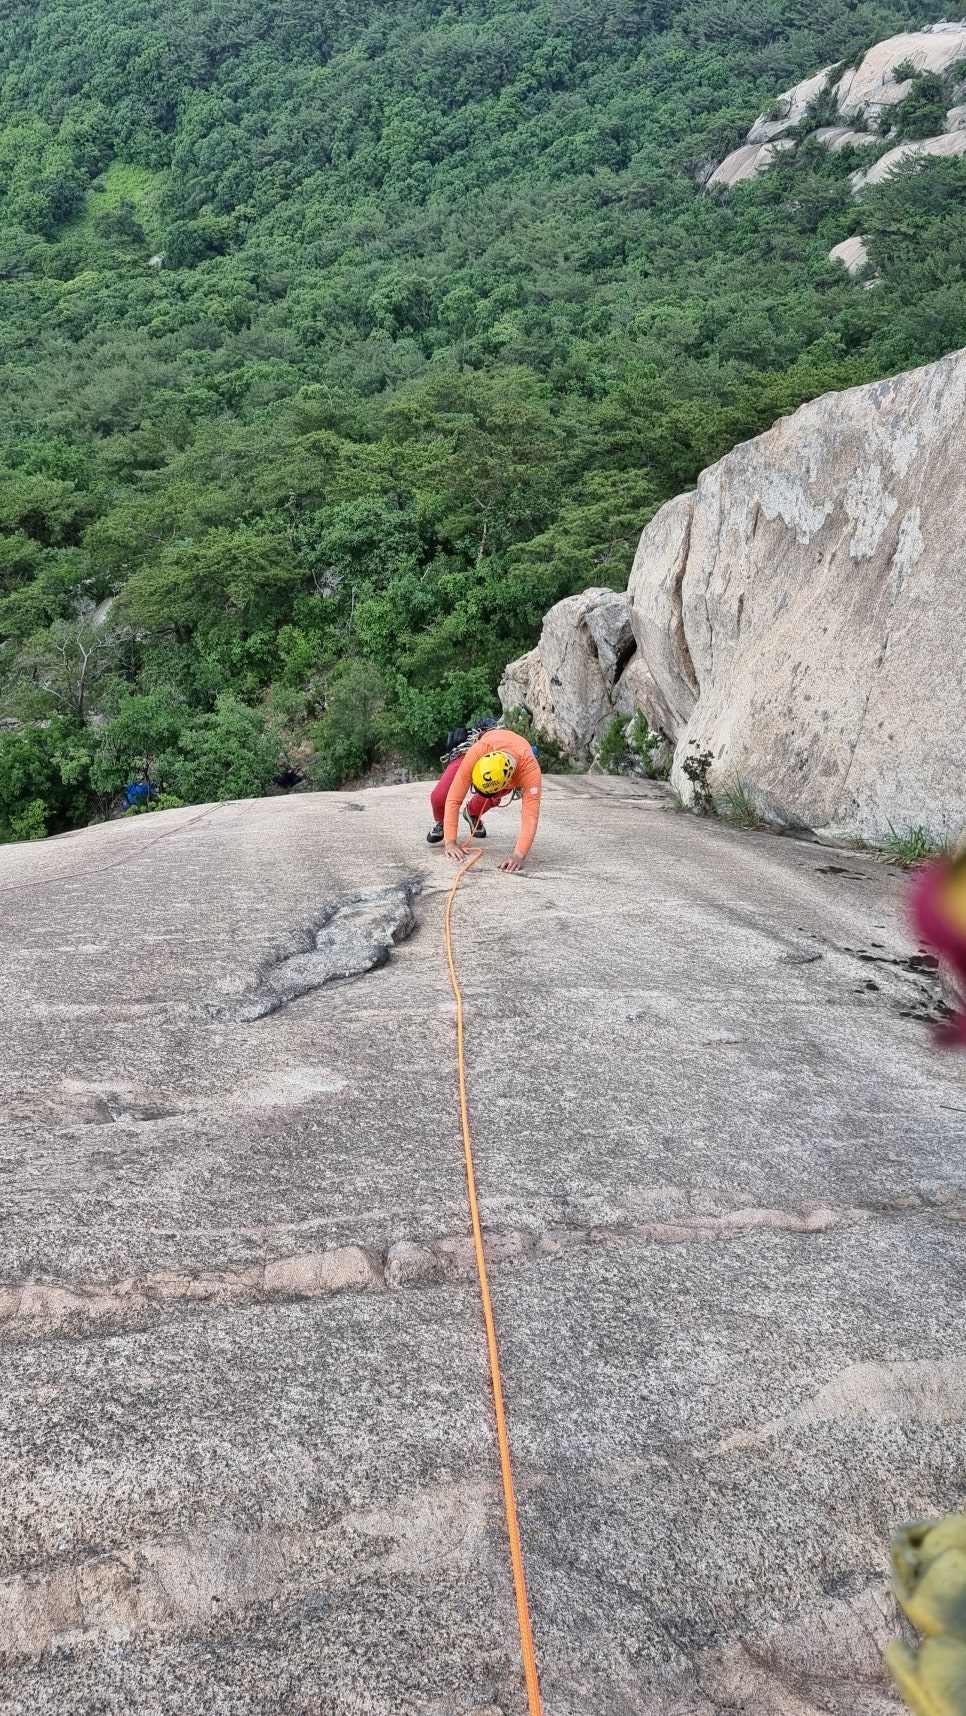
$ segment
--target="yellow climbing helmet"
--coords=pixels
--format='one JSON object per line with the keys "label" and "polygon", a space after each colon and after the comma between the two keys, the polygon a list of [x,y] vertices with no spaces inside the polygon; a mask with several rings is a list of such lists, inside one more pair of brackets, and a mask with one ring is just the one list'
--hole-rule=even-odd
{"label": "yellow climbing helmet", "polygon": [[506,789],[515,771],[517,761],[506,751],[494,751],[485,755],[474,765],[472,773],[472,782],[475,789],[485,796],[495,796]]}

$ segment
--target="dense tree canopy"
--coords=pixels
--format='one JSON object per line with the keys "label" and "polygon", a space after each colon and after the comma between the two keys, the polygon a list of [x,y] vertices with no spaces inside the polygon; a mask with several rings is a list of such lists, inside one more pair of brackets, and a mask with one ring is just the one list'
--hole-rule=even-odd
{"label": "dense tree canopy", "polygon": [[[502,664],[532,640],[547,605],[590,582],[624,584],[636,535],[656,507],[729,447],[819,392],[900,369],[966,343],[966,164],[939,160],[852,199],[853,156],[809,144],[731,195],[701,192],[700,166],[737,144],[757,112],[793,81],[907,26],[963,14],[963,8],[885,0],[295,0],[10,0],[0,15],[0,421],[0,839],[43,833],[103,811],[124,781],[148,771],[184,800],[255,791],[287,748],[311,738],[315,779],[328,786],[364,769],[382,749],[425,758],[448,727],[490,702]],[[880,283],[868,291],[827,258],[831,244],[863,231]],[[935,130],[936,89],[919,79],[902,135]]]}

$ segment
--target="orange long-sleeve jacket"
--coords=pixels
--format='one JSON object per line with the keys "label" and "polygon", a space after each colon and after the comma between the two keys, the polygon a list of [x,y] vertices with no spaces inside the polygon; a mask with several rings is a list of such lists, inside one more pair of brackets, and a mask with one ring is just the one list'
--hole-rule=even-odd
{"label": "orange long-sleeve jacket", "polygon": [[459,811],[472,786],[472,772],[477,761],[493,751],[505,751],[515,759],[516,767],[508,790],[520,788],[523,794],[520,836],[514,849],[523,857],[529,852],[537,829],[541,801],[542,774],[529,742],[517,734],[506,729],[496,728],[490,730],[466,752],[447,794],[444,815],[444,837],[447,842],[457,840]]}

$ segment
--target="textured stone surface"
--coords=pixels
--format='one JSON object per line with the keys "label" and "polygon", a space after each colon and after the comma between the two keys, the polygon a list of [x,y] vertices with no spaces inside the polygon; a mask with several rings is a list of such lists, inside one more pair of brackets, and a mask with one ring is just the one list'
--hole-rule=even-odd
{"label": "textured stone surface", "polygon": [[776,110],[773,117],[770,113],[760,115],[747,134],[748,144],[761,144],[778,137],[805,119],[810,105],[822,94],[833,67],[826,67],[777,97],[772,106]]}
{"label": "textured stone surface", "polygon": [[935,137],[901,143],[889,150],[868,170],[857,172],[850,177],[854,191],[860,191],[864,186],[880,184],[902,163],[929,157],[949,158],[966,154],[966,130],[956,129]]}
{"label": "textured stone surface", "polygon": [[710,175],[706,182],[708,186],[730,187],[757,177],[771,165],[781,151],[795,147],[790,141],[779,138],[772,142],[760,143],[748,143],[731,152]]}
{"label": "textured stone surface", "polygon": [[858,276],[869,264],[869,256],[864,239],[859,236],[854,236],[835,245],[829,252],[829,260],[839,260],[851,276]]}
{"label": "textured stone surface", "polygon": [[232,1018],[239,1022],[251,1022],[330,982],[363,975],[387,961],[394,947],[407,938],[415,926],[414,899],[418,884],[407,882],[357,895],[327,906],[320,923],[294,937],[267,961],[255,980],[240,993],[216,994],[207,999],[206,1007],[213,1017]]}
{"label": "textured stone surface", "polygon": [[532,713],[537,728],[555,739],[569,756],[580,758],[599,741],[616,712],[631,715],[635,701],[621,680],[635,649],[625,594],[602,588],[592,588],[555,605],[546,615],[537,647],[508,666],[498,691],[505,711],[523,705]]}
{"label": "textured stone surface", "polygon": [[[160,813],[50,842],[0,849],[4,1011],[0,1386],[0,1710],[7,1716],[522,1716],[524,1704],[456,1108],[453,1004],[441,945],[446,861],[423,841],[430,811],[405,787]],[[548,777],[538,842],[519,877],[496,871],[516,829],[516,809],[494,812],[486,852],[455,903],[455,938],[466,998],[470,1102],[538,1653],[548,1716],[890,1716],[894,1709],[879,1651],[897,1626],[885,1579],[889,1531],[907,1516],[961,1506],[966,1494],[966,1348],[960,1311],[966,1225],[966,1064],[931,1049],[926,1024],[939,992],[901,927],[901,878],[863,858],[669,814],[659,788],[590,777]],[[382,896],[415,879],[417,925],[381,968],[307,992],[257,1020],[213,1019],[200,1003],[213,992],[241,995],[297,933],[350,895]]]}
{"label": "textured stone surface", "polygon": [[817,129],[814,134],[815,139],[834,152],[839,151],[847,146],[864,147],[880,145],[881,139],[877,135],[860,132],[848,126],[840,125],[833,125]]}
{"label": "textured stone surface", "polygon": [[628,589],[640,657],[668,714],[664,730],[678,741],[673,781],[688,794],[681,763],[692,748],[713,754],[712,785],[746,782],[762,814],[782,823],[806,825],[826,835],[882,839],[890,829],[921,825],[940,837],[956,836],[966,822],[966,591],[958,548],[966,493],[962,448],[966,442],[966,353],[898,377],[817,400],[739,448],[701,475],[696,493],[670,502],[644,531]]}
{"label": "textured stone surface", "polygon": [[945,22],[921,31],[904,33],[878,43],[869,50],[857,68],[846,71],[836,86],[836,97],[839,111],[849,118],[864,110],[873,116],[883,108],[901,103],[911,88],[910,80],[898,81],[892,76],[895,66],[908,62],[918,71],[946,72],[966,56],[966,24]]}

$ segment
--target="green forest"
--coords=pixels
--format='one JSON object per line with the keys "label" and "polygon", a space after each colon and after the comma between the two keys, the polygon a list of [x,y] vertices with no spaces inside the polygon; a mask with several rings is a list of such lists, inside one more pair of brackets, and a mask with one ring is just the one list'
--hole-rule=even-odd
{"label": "green forest", "polygon": [[[892,0],[198,0],[3,0],[0,20],[0,840],[41,837],[107,814],[126,782],[153,776],[173,803],[256,794],[293,756],[321,788],[360,776],[381,757],[428,763],[449,727],[491,709],[503,664],[532,643],[551,603],[592,583],[623,587],[641,526],[710,461],[818,393],[894,372],[966,344],[966,162],[936,160],[853,199],[854,152],[807,144],[731,194],[700,190],[701,167],[724,156],[777,93],[829,62],[851,62],[882,37],[965,9]],[[830,245],[861,230],[880,283],[868,291],[827,258]]]}

